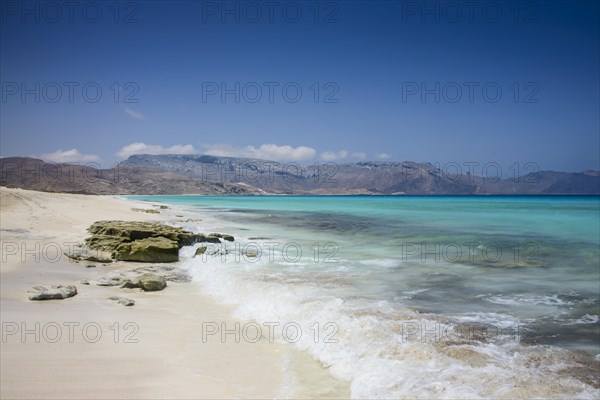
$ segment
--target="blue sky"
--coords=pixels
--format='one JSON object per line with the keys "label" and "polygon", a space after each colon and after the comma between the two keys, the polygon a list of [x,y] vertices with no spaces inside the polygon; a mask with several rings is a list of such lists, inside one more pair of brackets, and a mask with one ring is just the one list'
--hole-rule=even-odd
{"label": "blue sky", "polygon": [[571,171],[600,168],[599,82],[600,58],[599,3],[595,1],[483,2],[411,1],[233,2],[207,1],[71,2],[71,8],[61,3],[1,1],[1,156],[32,155],[52,161],[95,162],[107,167],[135,153],[198,153],[265,158],[306,163],[333,161],[387,160],[441,163],[496,163],[504,169],[534,163],[535,168]]}

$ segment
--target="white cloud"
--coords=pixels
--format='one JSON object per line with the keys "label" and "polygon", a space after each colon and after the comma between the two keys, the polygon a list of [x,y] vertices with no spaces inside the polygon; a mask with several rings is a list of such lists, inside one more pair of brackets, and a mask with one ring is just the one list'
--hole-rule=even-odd
{"label": "white cloud", "polygon": [[326,161],[333,161],[346,158],[348,156],[348,152],[345,150],[341,150],[337,152],[328,151],[321,153],[321,159],[325,160]]}
{"label": "white cloud", "polygon": [[142,114],[131,109],[127,107],[124,107],[125,112],[133,118],[139,120],[144,120],[145,118],[146,117]]}
{"label": "white cloud", "polygon": [[376,153],[376,158],[383,160],[384,159],[388,159],[392,157],[389,154],[385,153],[378,153],[377,155]]}
{"label": "white cloud", "polygon": [[304,146],[293,147],[288,145],[281,146],[274,144],[262,144],[257,148],[253,146],[248,146],[240,148],[225,144],[205,145],[205,154],[216,156],[229,157],[239,157],[263,159],[277,161],[299,161],[311,159],[315,156],[316,150],[310,147]]}
{"label": "white cloud", "polygon": [[367,154],[363,152],[354,152],[350,155],[354,158],[363,160],[367,158]]}
{"label": "white cloud", "polygon": [[101,158],[97,155],[93,154],[84,154],[80,153],[77,149],[74,148],[69,150],[58,150],[52,153],[46,153],[36,156],[46,161],[58,163],[73,162],[79,162],[84,161],[88,162],[93,161],[97,161]]}
{"label": "white cloud", "polygon": [[169,147],[165,147],[160,145],[152,145],[141,142],[134,142],[123,147],[117,154],[120,158],[126,158],[134,154],[196,154],[199,152],[191,145],[174,145]]}

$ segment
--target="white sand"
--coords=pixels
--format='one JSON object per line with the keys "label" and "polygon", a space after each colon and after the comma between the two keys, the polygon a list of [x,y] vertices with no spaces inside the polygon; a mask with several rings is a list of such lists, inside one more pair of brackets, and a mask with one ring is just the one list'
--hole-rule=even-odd
{"label": "white sand", "polygon": [[[189,283],[169,283],[165,290],[151,293],[112,287],[86,286],[79,283],[82,278],[92,280],[107,275],[110,271],[127,269],[131,264],[117,263],[104,266],[95,262],[96,268],[84,268],[89,262],[73,263],[63,256],[57,260],[56,248],[71,242],[82,242],[86,235],[86,228],[95,221],[105,219],[139,220],[158,221],[173,218],[173,211],[151,214],[133,212],[134,203],[112,197],[45,193],[15,189],[0,188],[2,258],[0,288],[2,329],[0,398],[273,398],[281,394],[284,346],[263,341],[250,343],[227,340],[224,344],[217,338],[202,343],[202,322],[224,322],[233,327],[230,309],[199,293],[197,287]],[[28,300],[27,290],[38,284],[76,284],[79,294],[69,299],[33,302]],[[124,307],[106,298],[114,295],[126,296],[137,301],[134,307]],[[80,324],[73,327],[72,343],[69,339],[69,323]],[[103,336],[93,343],[98,326]],[[33,331],[22,337],[22,327]],[[126,339],[137,339],[138,343],[126,343]],[[56,339],[58,326],[62,335]]]}

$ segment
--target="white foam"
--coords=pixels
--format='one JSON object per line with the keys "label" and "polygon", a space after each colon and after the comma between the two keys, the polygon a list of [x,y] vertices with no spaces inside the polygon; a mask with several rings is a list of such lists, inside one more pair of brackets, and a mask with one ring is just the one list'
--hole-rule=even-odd
{"label": "white foam", "polygon": [[[541,346],[524,347],[516,342],[490,343],[469,342],[454,344],[447,341],[427,340],[427,335],[418,334],[408,335],[410,327],[420,326],[425,333],[442,324],[452,333],[453,327],[435,316],[422,314],[385,301],[376,301],[356,295],[352,296],[343,283],[345,275],[330,271],[328,287],[324,287],[318,282],[325,274],[313,279],[308,271],[298,277],[299,270],[290,271],[288,267],[270,264],[267,260],[261,259],[254,263],[235,262],[232,256],[223,263],[220,257],[191,258],[195,248],[185,248],[181,250],[183,268],[187,269],[203,290],[221,301],[237,305],[235,317],[260,323],[275,322],[280,324],[295,323],[301,327],[302,334],[294,346],[306,351],[330,370],[333,377],[350,382],[352,398],[470,398],[515,397],[591,398],[598,397],[599,391],[565,374],[561,374],[558,367],[568,360],[565,351]],[[462,321],[493,321],[503,326],[516,322],[507,315],[481,314],[474,313],[455,316]],[[332,338],[338,341],[328,343],[323,339],[337,329]],[[276,336],[277,340],[285,341],[283,335]]]}
{"label": "white foam", "polygon": [[558,295],[551,295],[541,296],[525,294],[515,294],[513,295],[503,295],[483,296],[485,300],[491,303],[502,305],[518,306],[527,305],[561,306],[566,306],[573,305],[573,302],[559,298]]}
{"label": "white foam", "polygon": [[575,320],[571,320],[560,325],[566,325],[585,324],[594,324],[598,323],[600,319],[598,315],[594,315],[586,314],[581,317]]}

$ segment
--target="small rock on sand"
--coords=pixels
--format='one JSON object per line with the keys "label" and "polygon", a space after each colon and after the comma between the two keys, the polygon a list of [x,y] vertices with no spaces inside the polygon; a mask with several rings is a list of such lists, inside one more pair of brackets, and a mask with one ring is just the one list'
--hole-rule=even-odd
{"label": "small rock on sand", "polygon": [[77,290],[75,286],[71,285],[66,286],[60,285],[39,285],[32,288],[29,292],[29,300],[33,301],[38,300],[64,299],[70,297],[77,295]]}

